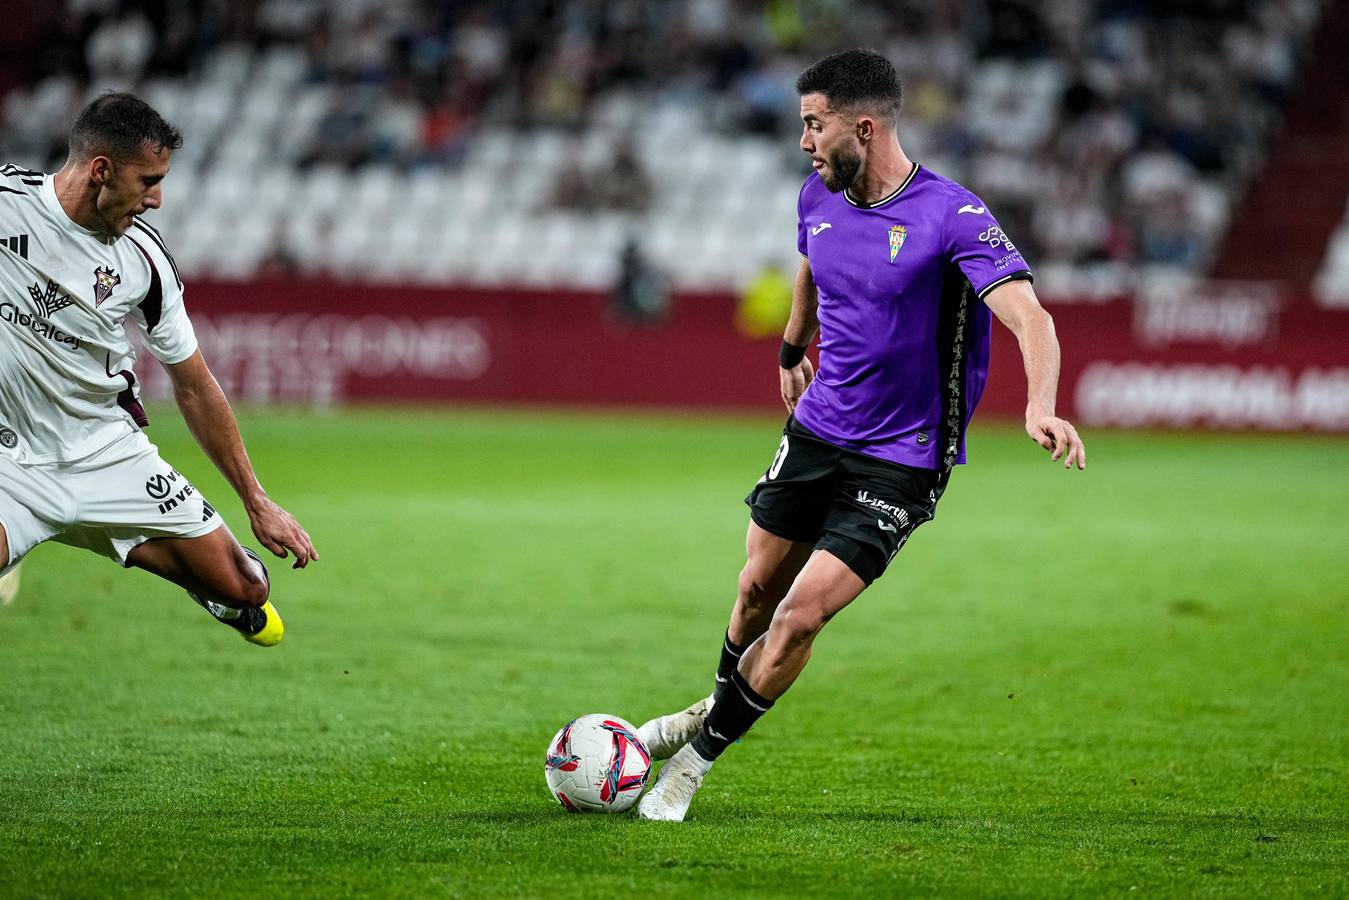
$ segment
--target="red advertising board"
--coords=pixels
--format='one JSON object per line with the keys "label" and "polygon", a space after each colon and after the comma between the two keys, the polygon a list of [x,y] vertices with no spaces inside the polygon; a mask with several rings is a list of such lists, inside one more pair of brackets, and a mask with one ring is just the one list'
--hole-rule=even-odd
{"label": "red advertising board", "polygon": [[[243,402],[329,406],[351,401],[550,403],[573,405],[690,407],[771,411],[777,410],[776,338],[746,338],[734,328],[735,298],[727,295],[679,295],[669,318],[656,326],[636,326],[610,316],[602,294],[558,291],[502,291],[279,281],[248,284],[207,283],[188,286],[189,308],[209,363],[230,396]],[[1259,295],[1163,303],[1120,300],[1095,304],[1049,304],[1064,352],[1060,410],[1087,425],[1284,429],[1349,431],[1349,313],[1288,306]],[[993,372],[980,415],[1018,419],[1025,404],[1025,385],[1014,337],[999,327],[994,342]],[[148,392],[164,394],[164,379],[142,364]]]}
{"label": "red advertising board", "polygon": [[[1156,303],[1120,301],[1101,306],[1051,305],[1064,356],[1060,385],[1061,403],[1082,424],[1128,427],[1349,431],[1349,313],[1257,302],[1192,300]],[[994,405],[1001,411],[1017,363],[1014,342],[1004,340],[994,347],[999,392]]]}

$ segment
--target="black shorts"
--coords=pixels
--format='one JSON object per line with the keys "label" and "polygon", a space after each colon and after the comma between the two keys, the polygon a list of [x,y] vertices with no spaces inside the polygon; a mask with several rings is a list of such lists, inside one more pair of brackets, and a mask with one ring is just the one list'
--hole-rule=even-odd
{"label": "black shorts", "polygon": [[868,585],[881,575],[915,528],[934,517],[936,506],[949,480],[949,470],[930,470],[884,461],[826,443],[798,423],[793,416],[788,419],[780,445],[770,467],[746,499],[753,521],[767,532],[794,542],[810,543],[835,555]]}

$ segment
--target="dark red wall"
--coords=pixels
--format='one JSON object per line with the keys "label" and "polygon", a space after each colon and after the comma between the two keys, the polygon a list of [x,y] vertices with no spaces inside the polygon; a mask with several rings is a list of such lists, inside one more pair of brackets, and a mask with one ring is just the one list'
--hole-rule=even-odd
{"label": "dark red wall", "polygon": [[[737,333],[732,322],[736,299],[727,295],[679,296],[670,319],[657,327],[633,327],[608,316],[604,296],[580,292],[429,289],[316,283],[272,282],[246,285],[213,283],[190,285],[187,302],[209,362],[231,396],[244,401],[330,405],[350,400],[628,405],[777,411],[778,407],[775,338],[751,339]],[[1102,304],[1050,304],[1063,350],[1059,411],[1088,424],[1349,430],[1349,314],[1256,299],[1151,305],[1118,300]],[[1014,336],[997,326],[993,371],[979,416],[1019,418],[1024,410],[1025,384]],[[164,385],[142,364],[151,392]]]}

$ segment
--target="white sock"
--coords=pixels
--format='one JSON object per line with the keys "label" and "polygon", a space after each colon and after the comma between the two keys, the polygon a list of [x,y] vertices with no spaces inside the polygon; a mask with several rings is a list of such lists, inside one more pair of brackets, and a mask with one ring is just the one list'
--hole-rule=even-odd
{"label": "white sock", "polygon": [[225,606],[212,601],[206,601],[206,606],[209,612],[216,618],[222,621],[230,621],[236,619],[243,614],[243,610]]}

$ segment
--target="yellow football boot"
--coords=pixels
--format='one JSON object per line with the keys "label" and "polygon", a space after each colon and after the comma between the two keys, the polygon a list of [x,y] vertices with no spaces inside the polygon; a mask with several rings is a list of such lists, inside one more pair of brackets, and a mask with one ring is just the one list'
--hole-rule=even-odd
{"label": "yellow football boot", "polygon": [[[269,647],[278,644],[284,635],[284,625],[278,612],[270,601],[265,601],[261,607],[250,607],[242,609],[234,609],[206,599],[188,590],[189,596],[219,621],[237,630],[246,641],[261,646]],[[260,557],[249,548],[243,547],[243,552],[256,564],[270,587],[270,579],[267,570]]]}
{"label": "yellow football boot", "polygon": [[[262,616],[264,621],[258,630],[251,632],[241,629],[240,632],[246,641],[255,644],[268,647],[276,645],[282,640],[284,632],[284,625],[277,611],[269,600],[261,608],[249,611]],[[256,619],[256,616],[249,616],[250,619]]]}

